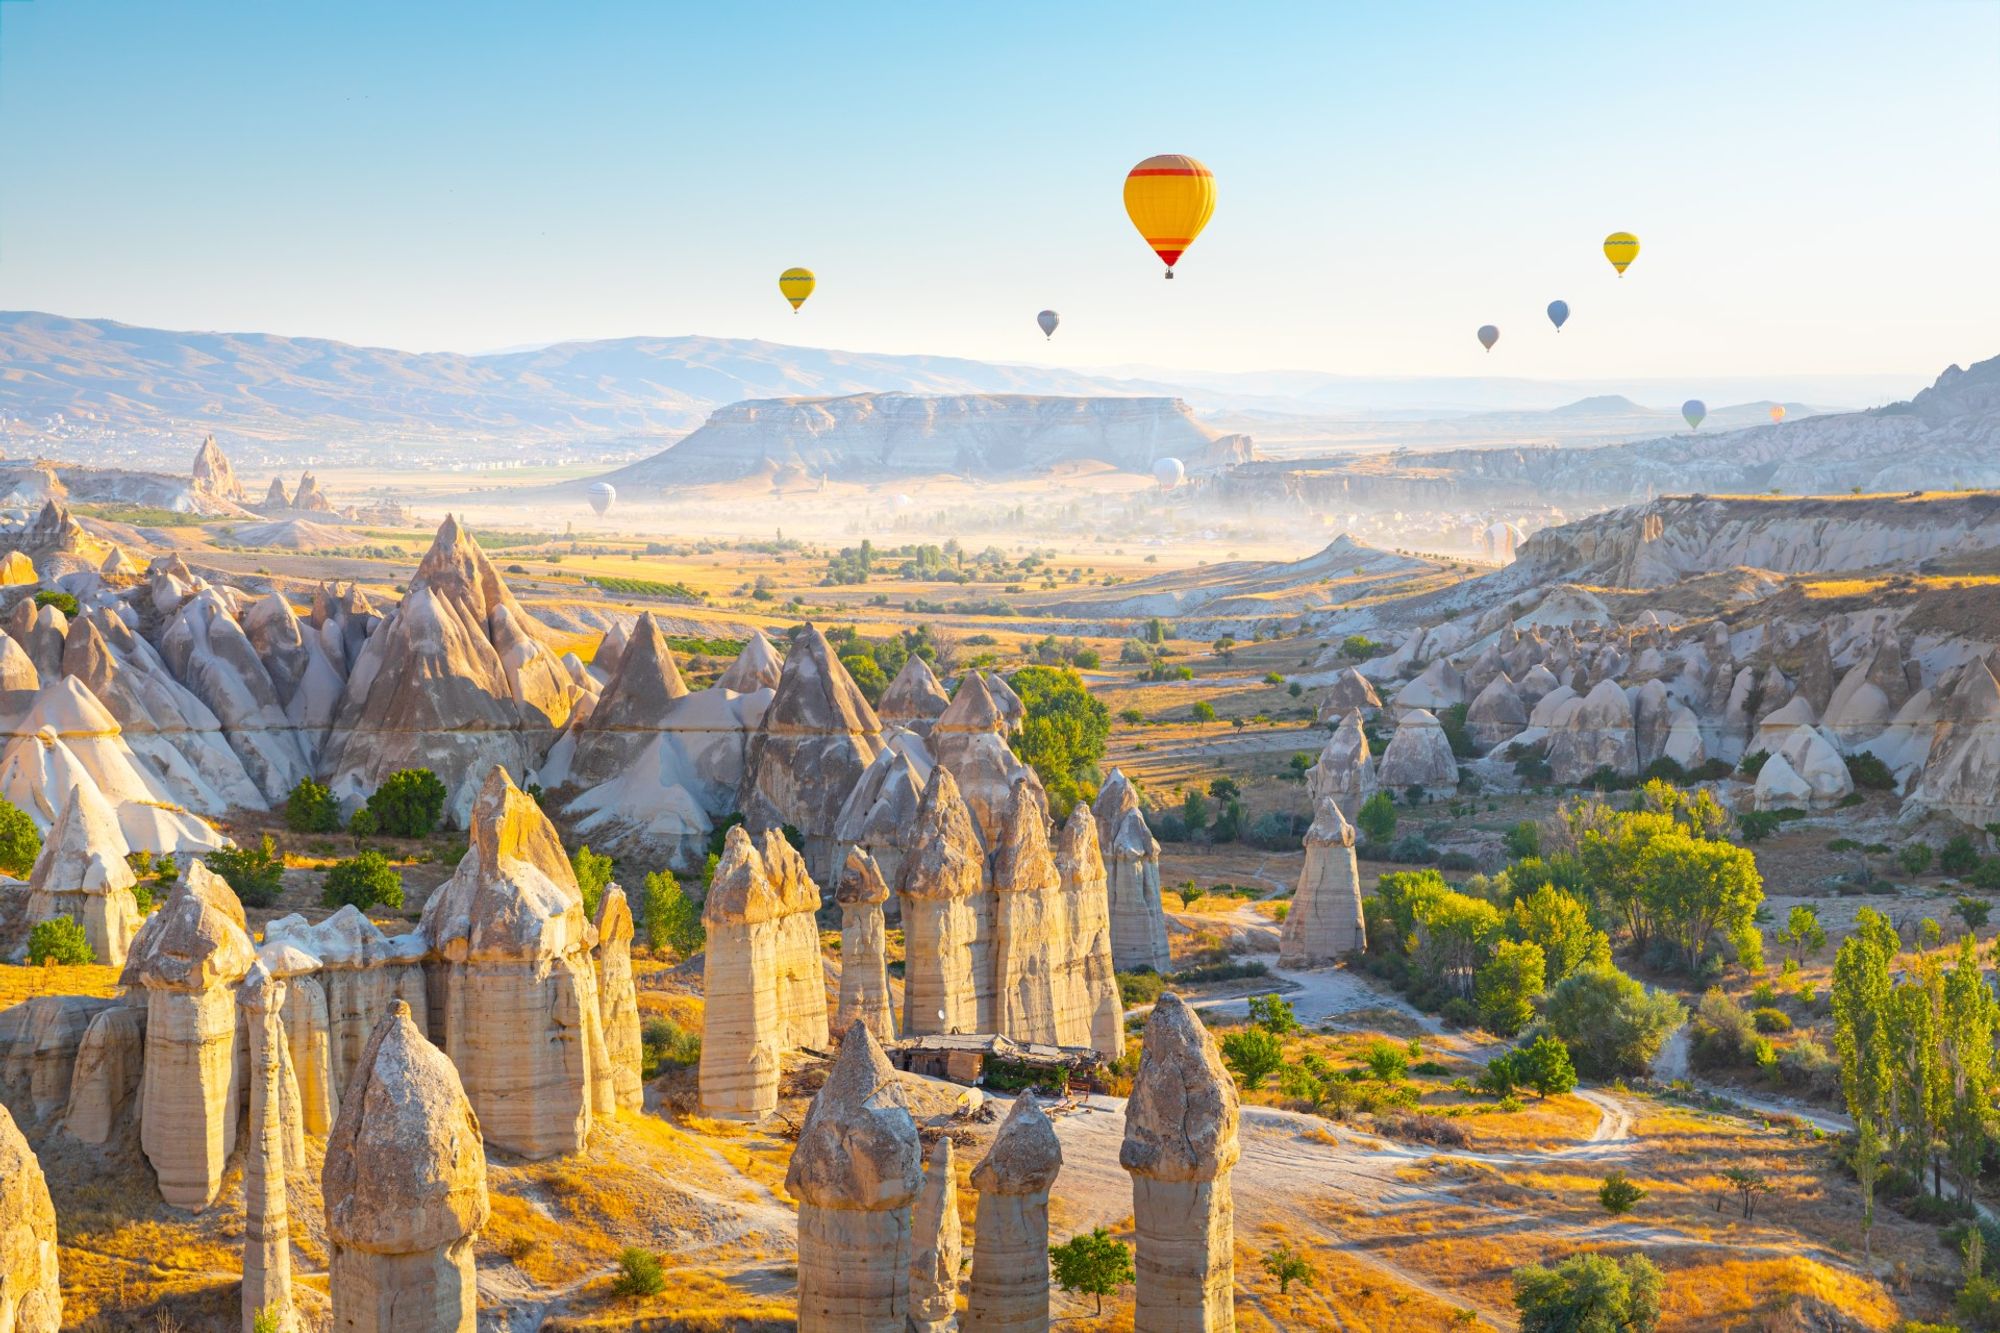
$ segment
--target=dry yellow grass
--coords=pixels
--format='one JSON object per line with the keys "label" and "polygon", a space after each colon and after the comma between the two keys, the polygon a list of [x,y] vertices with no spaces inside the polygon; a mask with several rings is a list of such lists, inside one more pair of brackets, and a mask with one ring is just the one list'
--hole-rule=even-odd
{"label": "dry yellow grass", "polygon": [[110,998],[115,992],[119,969],[103,964],[22,966],[0,964],[0,1008],[8,1007],[28,999],[48,995],[80,995]]}

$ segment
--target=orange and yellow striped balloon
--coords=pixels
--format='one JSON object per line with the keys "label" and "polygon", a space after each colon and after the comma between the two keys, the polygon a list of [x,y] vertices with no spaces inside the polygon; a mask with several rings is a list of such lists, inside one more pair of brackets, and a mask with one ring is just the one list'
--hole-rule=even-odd
{"label": "orange and yellow striped balloon", "polygon": [[778,279],[781,292],[790,303],[796,313],[815,288],[817,279],[811,270],[801,267],[793,267],[784,271]]}
{"label": "orange and yellow striped balloon", "polygon": [[1173,278],[1173,265],[1200,234],[1214,212],[1216,193],[1213,175],[1201,162],[1184,155],[1163,153],[1142,161],[1128,173],[1124,187],[1124,201],[1129,217],[1146,242],[1167,265],[1166,277]]}
{"label": "orange and yellow striped balloon", "polygon": [[1640,244],[1638,238],[1629,232],[1615,232],[1606,237],[1603,243],[1603,252],[1620,277],[1639,254]]}

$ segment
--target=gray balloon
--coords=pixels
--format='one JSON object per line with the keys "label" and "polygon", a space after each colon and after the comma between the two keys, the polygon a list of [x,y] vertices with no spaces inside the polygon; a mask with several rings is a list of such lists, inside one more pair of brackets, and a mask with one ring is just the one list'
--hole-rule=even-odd
{"label": "gray balloon", "polygon": [[1705,403],[1698,399],[1688,399],[1682,406],[1682,414],[1692,429],[1697,429],[1707,413]]}
{"label": "gray balloon", "polygon": [[1491,324],[1480,327],[1477,333],[1478,340],[1489,353],[1499,339],[1499,329]]}
{"label": "gray balloon", "polygon": [[1057,312],[1044,309],[1037,315],[1037,323],[1047,338],[1051,338],[1059,323],[1059,316]]}

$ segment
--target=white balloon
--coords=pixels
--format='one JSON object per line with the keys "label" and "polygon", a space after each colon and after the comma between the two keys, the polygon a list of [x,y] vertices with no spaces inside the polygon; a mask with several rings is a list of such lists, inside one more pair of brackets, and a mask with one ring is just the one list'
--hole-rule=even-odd
{"label": "white balloon", "polygon": [[1185,479],[1186,471],[1182,461],[1176,458],[1168,457],[1158,460],[1153,467],[1153,473],[1161,488],[1169,491],[1178,487]]}
{"label": "white balloon", "polygon": [[586,498],[591,507],[597,515],[604,516],[615,500],[616,492],[614,487],[604,482],[597,482],[589,486],[586,491]]}

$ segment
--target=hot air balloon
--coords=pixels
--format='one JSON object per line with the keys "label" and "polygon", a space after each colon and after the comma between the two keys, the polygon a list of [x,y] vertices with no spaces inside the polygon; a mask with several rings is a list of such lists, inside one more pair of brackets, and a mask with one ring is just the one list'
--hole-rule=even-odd
{"label": "hot air balloon", "polygon": [[1555,300],[1548,305],[1546,313],[1558,332],[1569,317],[1570,309],[1564,300]]}
{"label": "hot air balloon", "polygon": [[1166,264],[1166,277],[1172,279],[1174,264],[1199,235],[1213,214],[1216,195],[1213,175],[1203,164],[1183,154],[1162,154],[1144,160],[1129,172],[1124,185],[1124,202],[1129,217],[1146,242]]}
{"label": "hot air balloon", "polygon": [[1682,406],[1682,414],[1687,421],[1691,429],[1697,429],[1707,413],[1705,403],[1698,399],[1688,399]]}
{"label": "hot air balloon", "polygon": [[1786,409],[1784,405],[1780,404],[1773,404],[1769,411],[1770,417],[1774,424],[1782,422],[1786,415]]}
{"label": "hot air balloon", "polygon": [[792,306],[795,314],[815,289],[816,279],[812,271],[802,267],[794,267],[786,270],[781,274],[778,281],[782,293]]}
{"label": "hot air balloon", "polygon": [[615,487],[605,482],[598,482],[590,485],[585,492],[588,503],[597,515],[603,517],[616,499]]}
{"label": "hot air balloon", "polygon": [[1153,473],[1162,490],[1169,491],[1176,489],[1185,478],[1185,467],[1179,459],[1171,457],[1158,459],[1153,467]]}
{"label": "hot air balloon", "polygon": [[1605,238],[1603,245],[1604,253],[1620,277],[1637,256],[1640,248],[1639,238],[1628,232],[1614,232]]}
{"label": "hot air balloon", "polygon": [[1500,335],[1497,327],[1489,324],[1480,327],[1477,333],[1478,340],[1489,353],[1497,342]]}
{"label": "hot air balloon", "polygon": [[1058,312],[1044,309],[1037,316],[1037,323],[1047,338],[1051,338],[1060,322]]}

